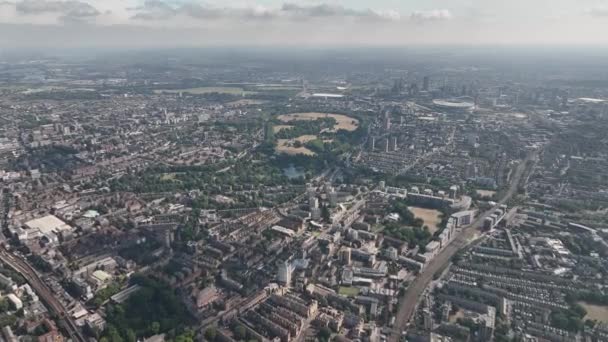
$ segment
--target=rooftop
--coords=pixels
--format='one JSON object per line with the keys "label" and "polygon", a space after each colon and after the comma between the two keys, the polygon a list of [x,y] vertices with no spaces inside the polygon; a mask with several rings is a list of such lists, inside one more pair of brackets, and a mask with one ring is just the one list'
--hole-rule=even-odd
{"label": "rooftop", "polygon": [[53,215],[49,215],[43,217],[26,222],[25,224],[28,228],[33,229],[39,230],[42,234],[47,234],[54,231],[62,231],[71,229],[71,227],[64,222]]}

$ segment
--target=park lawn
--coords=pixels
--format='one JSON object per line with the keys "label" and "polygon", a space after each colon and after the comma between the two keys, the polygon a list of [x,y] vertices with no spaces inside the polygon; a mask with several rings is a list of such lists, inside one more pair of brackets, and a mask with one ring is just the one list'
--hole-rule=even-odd
{"label": "park lawn", "polygon": [[349,287],[343,286],[339,288],[339,294],[342,295],[349,297],[354,297],[358,295],[359,293],[359,289],[355,287]]}

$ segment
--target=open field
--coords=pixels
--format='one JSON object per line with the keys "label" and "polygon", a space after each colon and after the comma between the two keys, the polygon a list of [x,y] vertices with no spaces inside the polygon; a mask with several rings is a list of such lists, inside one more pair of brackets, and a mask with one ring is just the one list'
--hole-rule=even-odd
{"label": "open field", "polygon": [[217,93],[235,95],[248,95],[255,94],[255,92],[245,91],[244,89],[236,87],[199,87],[197,88],[175,89],[167,89],[155,90],[155,93],[159,94],[162,93],[187,93],[195,95],[200,95],[204,94]]}
{"label": "open field", "polygon": [[359,289],[355,287],[347,287],[343,286],[339,288],[339,294],[342,295],[349,297],[354,297],[358,295],[359,293]]}
{"label": "open field", "polygon": [[275,133],[277,133],[284,129],[289,129],[293,127],[294,126],[288,125],[277,125],[273,127],[274,134]]}
{"label": "open field", "polygon": [[22,93],[26,94],[31,94],[43,92],[58,91],[68,90],[66,89],[68,88],[61,86],[43,86],[41,87],[33,88],[29,88]]}
{"label": "open field", "polygon": [[304,146],[299,147],[295,148],[294,143],[298,141],[303,144],[318,138],[314,135],[305,135],[294,139],[278,139],[277,144],[276,151],[280,153],[284,153],[292,155],[302,154],[311,156],[316,154]]}
{"label": "open field", "polygon": [[590,304],[583,302],[577,302],[583,307],[584,307],[588,314],[583,318],[600,321],[608,324],[608,306],[602,306]]}
{"label": "open field", "polygon": [[429,231],[432,233],[436,232],[439,228],[439,224],[441,223],[441,212],[437,210],[417,207],[408,207],[409,210],[414,214],[416,218],[419,218],[423,220],[425,225],[429,227]]}
{"label": "open field", "polygon": [[334,127],[333,131],[341,130],[354,131],[358,128],[359,124],[359,120],[340,114],[333,114],[323,113],[312,112],[308,113],[296,113],[280,115],[278,118],[280,121],[288,123],[294,121],[310,121],[325,118],[331,118],[335,119],[337,123]]}
{"label": "open field", "polygon": [[297,91],[302,89],[303,88],[299,86],[295,86],[283,85],[285,86],[279,85],[257,85],[256,87],[261,90],[264,91],[279,91],[288,90]]}
{"label": "open field", "polygon": [[165,173],[160,176],[161,181],[171,181],[176,179],[176,174],[174,173]]}
{"label": "open field", "polygon": [[260,105],[265,103],[268,101],[249,99],[241,99],[239,100],[227,103],[226,104],[227,106],[231,106],[236,107],[241,106]]}
{"label": "open field", "polygon": [[496,191],[486,190],[476,190],[476,192],[479,196],[486,197],[491,197],[495,195],[496,193]]}

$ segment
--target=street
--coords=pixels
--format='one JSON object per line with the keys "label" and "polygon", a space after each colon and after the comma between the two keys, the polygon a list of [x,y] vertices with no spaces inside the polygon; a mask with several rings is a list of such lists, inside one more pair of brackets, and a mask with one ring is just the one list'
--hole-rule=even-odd
{"label": "street", "polygon": [[[475,240],[475,236],[480,230],[486,217],[490,216],[497,207],[495,207],[480,215],[471,225],[463,229],[461,233],[432,260],[418,275],[408,288],[405,294],[401,299],[399,303],[399,307],[392,333],[389,337],[389,342],[397,342],[407,325],[415,311],[418,302],[426,288],[433,279],[434,275],[448,265],[452,257],[460,250],[468,245]],[[528,161],[533,160],[536,155],[532,153],[523,161],[518,166],[512,179],[508,190],[498,204],[498,205],[506,203],[517,191],[521,181],[525,173]]]}

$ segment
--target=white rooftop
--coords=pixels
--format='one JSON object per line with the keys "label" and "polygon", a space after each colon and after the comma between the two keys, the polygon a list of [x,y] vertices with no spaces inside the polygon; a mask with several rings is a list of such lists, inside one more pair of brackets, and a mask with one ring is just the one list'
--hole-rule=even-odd
{"label": "white rooftop", "polygon": [[433,104],[437,105],[438,106],[457,109],[468,109],[472,108],[476,105],[475,104],[470,102],[455,100],[445,100],[435,99],[437,100],[433,100]]}
{"label": "white rooftop", "polygon": [[43,217],[26,222],[25,224],[28,228],[38,230],[43,234],[47,234],[53,232],[58,232],[68,230],[72,228],[64,222],[53,215],[49,215]]}
{"label": "white rooftop", "polygon": [[345,96],[340,94],[322,93],[316,93],[311,96],[315,97],[319,97],[336,98],[341,98]]}
{"label": "white rooftop", "polygon": [[579,98],[578,100],[583,102],[594,103],[601,103],[606,101],[606,100],[594,98]]}

